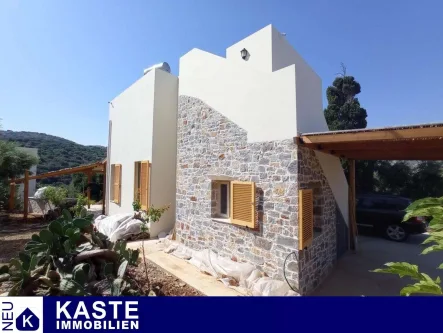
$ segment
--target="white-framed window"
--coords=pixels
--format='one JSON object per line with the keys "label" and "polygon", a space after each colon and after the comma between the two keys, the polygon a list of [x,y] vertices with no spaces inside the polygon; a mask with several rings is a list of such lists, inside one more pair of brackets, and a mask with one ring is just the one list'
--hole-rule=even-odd
{"label": "white-framed window", "polygon": [[211,183],[211,217],[217,219],[221,219],[227,222],[230,217],[230,181],[213,180]]}
{"label": "white-framed window", "polygon": [[211,217],[214,221],[230,223],[248,227],[253,229],[256,228],[256,216],[255,193],[255,183],[251,182],[247,182],[224,180],[212,180],[211,185]]}
{"label": "white-framed window", "polygon": [[225,218],[229,218],[230,216],[230,182],[219,182],[218,191],[218,199],[217,215],[220,217]]}

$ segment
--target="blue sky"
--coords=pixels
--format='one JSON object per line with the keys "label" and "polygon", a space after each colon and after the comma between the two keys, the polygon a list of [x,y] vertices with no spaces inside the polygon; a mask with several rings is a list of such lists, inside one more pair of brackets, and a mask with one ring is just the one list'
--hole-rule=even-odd
{"label": "blue sky", "polygon": [[34,1],[0,0],[0,114],[4,129],[35,131],[60,136],[84,144],[107,144],[108,102],[142,75],[143,69],[158,62],[167,61],[177,75],[179,57],[195,47],[223,56],[227,47],[270,23],[274,24],[322,78],[324,91],[340,70],[340,63],[345,62],[349,74],[355,76],[362,86],[362,93],[358,96],[362,105],[368,112],[368,127],[374,127],[443,121],[443,18],[443,2],[426,0],[419,1],[357,0],[231,0],[173,0],[150,1],[146,0]]}

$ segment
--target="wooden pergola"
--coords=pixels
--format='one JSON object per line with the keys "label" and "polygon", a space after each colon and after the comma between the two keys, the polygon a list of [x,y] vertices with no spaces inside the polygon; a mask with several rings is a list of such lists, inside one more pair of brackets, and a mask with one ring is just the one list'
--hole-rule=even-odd
{"label": "wooden pergola", "polygon": [[357,232],[355,198],[355,160],[443,160],[443,123],[430,124],[370,129],[364,129],[337,131],[310,133],[304,133],[294,138],[294,141],[297,145],[349,160],[349,222],[351,238],[351,248],[356,247],[352,243],[355,239]]}
{"label": "wooden pergola", "polygon": [[[103,195],[102,212],[104,215],[105,209],[105,202],[106,180],[106,158],[105,160],[86,165],[58,170],[36,175],[29,175],[29,171],[27,169],[23,178],[15,179],[11,179],[10,182],[9,209],[11,212],[15,206],[15,201],[16,185],[22,183],[24,184],[24,218],[26,221],[28,214],[29,206],[28,196],[29,198],[29,181],[35,179],[41,179],[73,174],[78,173],[83,173],[87,175],[88,179],[88,185],[92,180],[92,176],[97,173],[103,173]],[[90,189],[88,186],[87,190],[88,208],[90,208]]]}

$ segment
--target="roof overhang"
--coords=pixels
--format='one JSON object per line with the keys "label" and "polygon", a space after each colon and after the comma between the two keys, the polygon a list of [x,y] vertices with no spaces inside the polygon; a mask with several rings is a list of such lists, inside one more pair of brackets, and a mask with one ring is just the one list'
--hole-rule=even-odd
{"label": "roof overhang", "polygon": [[427,124],[423,125],[418,125],[372,129],[365,129],[309,133],[302,134],[294,138],[294,142],[299,145],[336,156],[342,158],[361,160],[443,160],[443,124]]}

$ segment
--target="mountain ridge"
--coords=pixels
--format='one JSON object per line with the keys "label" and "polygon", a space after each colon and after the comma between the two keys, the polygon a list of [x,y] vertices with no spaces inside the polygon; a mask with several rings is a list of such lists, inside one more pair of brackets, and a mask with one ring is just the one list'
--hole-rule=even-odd
{"label": "mountain ridge", "polygon": [[[3,130],[0,133],[0,139],[15,142],[19,147],[38,148],[39,162],[37,166],[37,174],[78,166],[103,160],[106,157],[107,147],[98,145],[83,145],[61,137],[39,132]],[[62,176],[64,177],[44,179],[40,182],[44,184],[59,183],[69,184],[71,180],[72,176]]]}

